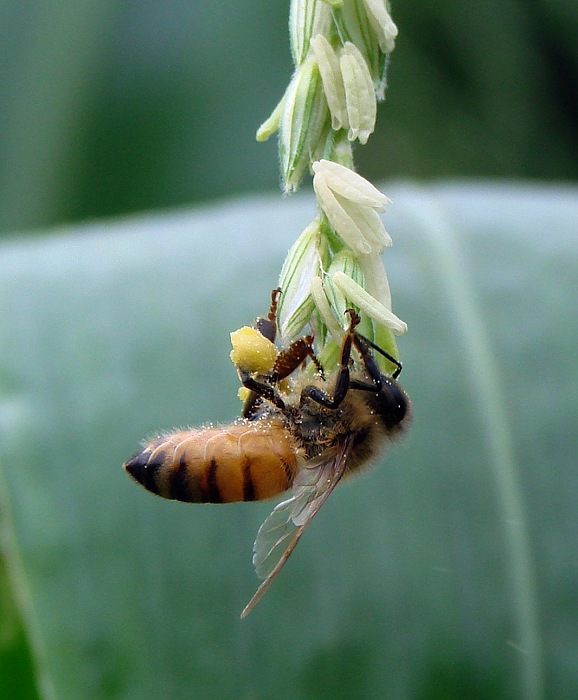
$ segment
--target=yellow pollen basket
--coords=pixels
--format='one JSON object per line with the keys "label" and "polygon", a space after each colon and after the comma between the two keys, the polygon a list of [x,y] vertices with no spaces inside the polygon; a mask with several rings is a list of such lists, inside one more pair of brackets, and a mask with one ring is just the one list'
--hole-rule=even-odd
{"label": "yellow pollen basket", "polygon": [[256,329],[251,327],[245,326],[235,331],[230,334],[231,342],[233,348],[230,354],[231,361],[238,368],[251,373],[255,372],[263,374],[269,371],[273,368],[277,354],[277,350],[274,344]]}

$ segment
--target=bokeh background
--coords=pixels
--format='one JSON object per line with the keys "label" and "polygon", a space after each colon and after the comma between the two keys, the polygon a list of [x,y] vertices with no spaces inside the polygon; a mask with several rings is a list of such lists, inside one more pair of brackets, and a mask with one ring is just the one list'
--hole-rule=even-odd
{"label": "bokeh background", "polygon": [[[287,35],[287,2],[223,0],[215,4],[200,0],[107,0],[21,2],[5,0],[0,9],[0,231],[31,231],[54,224],[188,204],[235,194],[273,189],[277,180],[276,143],[256,144],[255,129],[271,112],[292,74]],[[401,31],[390,69],[389,89],[370,148],[358,149],[359,167],[372,180],[397,177],[433,178],[463,176],[573,180],[578,176],[578,9],[574,0],[419,1],[397,0],[392,11]]]}
{"label": "bokeh background", "polygon": [[[311,217],[313,201],[300,195],[283,200],[278,191],[276,141],[258,145],[253,136],[283,92],[292,72],[286,31],[288,2],[221,0],[4,1],[0,8],[0,314],[0,697],[37,700],[91,698],[374,699],[415,700],[572,700],[578,696],[578,553],[575,462],[578,450],[575,297],[578,269],[576,183],[578,172],[578,7],[574,0],[396,1],[392,12],[401,32],[390,68],[389,89],[369,145],[356,151],[360,172],[384,186],[396,205],[385,215],[396,244],[387,261],[397,311],[412,330],[400,343],[406,385],[415,402],[415,423],[406,443],[383,466],[335,493],[275,587],[245,623],[236,617],[257,583],[249,561],[252,538],[272,504],[198,510],[157,500],[130,484],[120,467],[142,436],[164,427],[230,419],[238,410],[235,373],[228,359],[227,334],[263,311],[286,250]],[[525,581],[520,542],[529,544]],[[524,536],[512,549],[518,525]]]}

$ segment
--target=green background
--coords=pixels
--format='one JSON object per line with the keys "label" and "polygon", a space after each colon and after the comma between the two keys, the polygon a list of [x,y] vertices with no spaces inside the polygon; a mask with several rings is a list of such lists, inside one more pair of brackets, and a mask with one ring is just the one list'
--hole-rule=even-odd
{"label": "green background", "polygon": [[[120,466],[144,436],[159,429],[231,419],[239,410],[227,334],[265,310],[286,250],[315,212],[311,198],[250,195],[277,183],[276,143],[255,144],[254,130],[274,106],[290,75],[285,3],[256,2],[3,2],[0,22],[0,257],[0,695],[12,698],[390,698],[425,699],[578,697],[578,629],[576,312],[578,208],[576,187],[544,182],[576,179],[578,12],[574,2],[395,3],[394,17],[402,31],[390,70],[390,89],[369,147],[357,151],[360,170],[371,178],[389,177],[383,188],[394,201],[384,220],[396,244],[386,259],[396,311],[411,329],[400,341],[404,384],[414,400],[415,420],[407,440],[374,470],[337,490],[306,535],[280,579],[245,622],[236,617],[258,584],[250,563],[252,540],[272,503],[198,507],[159,500],[130,483]],[[172,211],[66,227],[52,225],[168,207]],[[506,184],[503,178],[543,180],[534,184]],[[446,177],[478,176],[476,181],[448,182]]]}
{"label": "green background", "polygon": [[[275,138],[266,144],[256,144],[253,134],[281,97],[292,71],[287,34],[288,2],[224,0],[102,1],[4,0],[0,12],[0,230],[29,230],[50,224],[191,203],[238,193],[273,190],[278,179]],[[357,151],[361,171],[371,178],[465,176],[575,180],[578,175],[578,7],[575,0],[501,0],[469,1],[397,0],[392,13],[401,31],[388,75],[390,87],[369,147]]]}

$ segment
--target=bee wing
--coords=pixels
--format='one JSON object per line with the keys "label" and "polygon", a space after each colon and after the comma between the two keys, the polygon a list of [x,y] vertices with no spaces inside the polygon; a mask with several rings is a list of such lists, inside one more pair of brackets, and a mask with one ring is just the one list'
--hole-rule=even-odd
{"label": "bee wing", "polygon": [[339,445],[321,457],[310,460],[298,472],[293,485],[293,495],[288,499],[278,504],[260,527],[255,540],[253,562],[259,577],[264,579],[254,595],[241,613],[242,618],[246,616],[260,600],[295,548],[305,529],[332,492],[344,473],[353,442],[349,436]]}

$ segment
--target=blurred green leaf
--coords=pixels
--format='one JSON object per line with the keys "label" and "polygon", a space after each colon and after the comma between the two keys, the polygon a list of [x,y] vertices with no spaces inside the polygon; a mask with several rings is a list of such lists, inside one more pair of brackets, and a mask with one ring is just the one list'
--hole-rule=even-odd
{"label": "blurred green leaf", "polygon": [[395,244],[386,259],[397,312],[411,327],[399,344],[404,366],[402,379],[414,401],[415,421],[403,446],[392,449],[385,463],[336,491],[261,604],[244,622],[237,617],[258,583],[251,566],[251,541],[272,503],[198,506],[162,501],[132,484],[120,468],[143,436],[172,426],[231,420],[238,413],[237,380],[229,358],[228,333],[266,310],[286,249],[312,217],[315,204],[308,197],[244,199],[206,208],[67,229],[27,243],[5,241],[0,249],[0,459],[2,483],[2,547],[38,673],[36,680],[43,698],[367,698],[540,698],[542,684],[550,698],[578,697],[578,541],[576,535],[578,375],[576,305],[578,282],[578,204],[575,188],[479,184],[418,187],[406,184],[384,186],[394,201],[385,218]]}
{"label": "blurred green leaf", "polygon": [[[27,634],[23,627],[21,618],[14,593],[14,583],[8,569],[6,560],[1,556],[0,561],[0,689],[5,697],[21,700],[36,700],[38,696],[34,671]],[[2,524],[2,531],[5,536],[7,524]],[[0,513],[5,517],[5,508]]]}
{"label": "blurred green leaf", "polygon": [[[292,72],[287,25],[288,3],[269,1],[143,0],[54,0],[39,2],[2,0],[0,14],[0,232],[43,228],[56,222],[73,221],[176,206],[271,188],[277,177],[276,138],[262,145],[254,141],[255,131],[281,98]],[[578,41],[578,4],[573,0],[496,0],[476,3],[454,0],[393,1],[392,14],[400,33],[388,73],[389,86],[369,148],[358,150],[360,170],[372,181],[386,177],[436,178],[462,176],[575,180],[578,176]]]}

